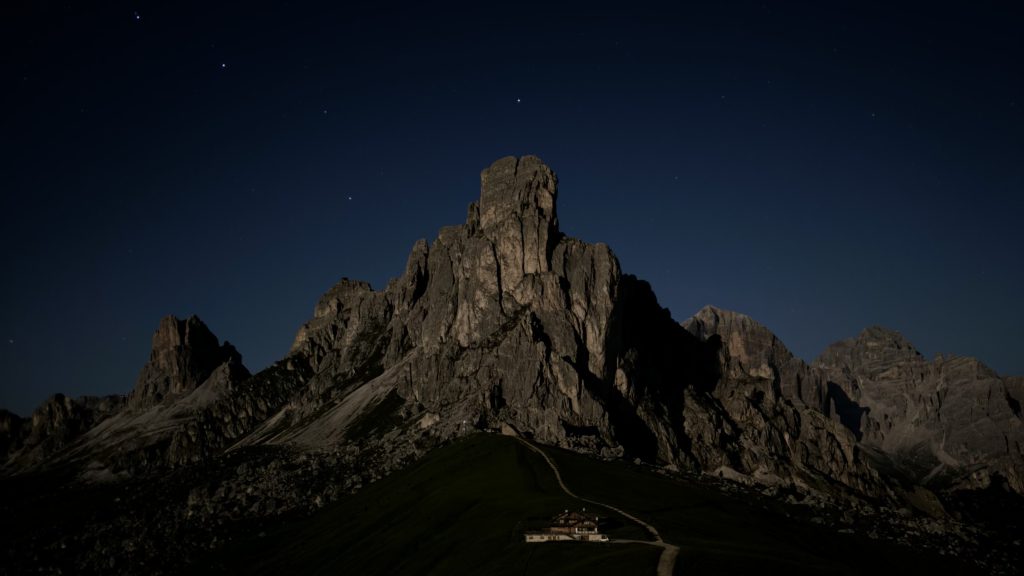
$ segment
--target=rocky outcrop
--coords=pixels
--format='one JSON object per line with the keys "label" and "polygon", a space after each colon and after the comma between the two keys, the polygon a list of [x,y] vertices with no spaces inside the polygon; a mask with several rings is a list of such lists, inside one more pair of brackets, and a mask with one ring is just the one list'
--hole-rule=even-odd
{"label": "rocky outcrop", "polygon": [[[185,320],[169,317],[163,319],[154,335],[150,359],[142,370],[137,383],[129,396],[85,397],[74,399],[58,394],[48,399],[22,425],[14,418],[0,418],[0,437],[7,445],[5,472],[12,473],[65,462],[77,462],[86,468],[83,477],[106,476],[198,461],[223,447],[223,434],[202,436],[202,423],[216,418],[216,431],[237,429],[237,422],[255,416],[263,420],[268,412],[238,402],[247,397],[243,384],[251,377],[233,346],[226,342],[222,345],[201,320],[194,316]],[[232,407],[230,415],[214,409],[219,400]]]}
{"label": "rocky outcrop", "polygon": [[771,382],[776,395],[784,397],[797,404],[827,412],[827,385],[822,374],[794,356],[775,334],[745,314],[720,309],[713,306],[706,306],[682,324],[685,328],[703,340],[717,335],[721,340],[723,349],[726,353],[722,358],[723,380],[734,382],[757,380]]}
{"label": "rocky outcrop", "polygon": [[293,372],[279,365],[272,366],[253,377],[242,363],[241,356],[229,342],[221,342],[198,317],[192,316],[184,320],[170,316],[163,319],[154,335],[151,355],[128,399],[128,409],[86,434],[80,446],[68,456],[90,463],[92,470],[101,470],[104,474],[141,473],[157,468],[197,463],[217,453],[265,419],[289,398],[294,384]]}
{"label": "rocky outcrop", "polygon": [[[403,275],[378,292],[363,283],[343,280],[320,299],[312,320],[299,331],[290,357],[309,363],[314,373],[302,402],[290,407],[290,415],[314,413],[331,402],[338,406],[327,414],[330,425],[311,425],[318,433],[302,433],[304,441],[338,438],[337,430],[347,424],[341,412],[355,414],[352,402],[372,404],[392,390],[406,402],[411,412],[434,414],[438,422],[458,422],[451,433],[477,426],[497,426],[501,421],[546,442],[563,445],[583,444],[606,450],[619,450],[602,394],[587,382],[610,382],[615,366],[607,351],[620,274],[617,260],[605,245],[590,245],[562,236],[558,229],[556,211],[557,181],[552,171],[535,157],[499,159],[481,174],[481,199],[469,206],[466,224],[444,228],[432,245],[420,240],[413,248]],[[370,383],[373,393],[355,390]]]}
{"label": "rocky outcrop", "polygon": [[194,315],[182,321],[170,315],[163,319],[153,337],[150,359],[143,368],[129,397],[129,406],[134,409],[146,408],[173,398],[178,398],[194,390],[201,385],[219,369],[243,378],[249,375],[241,361],[241,355],[227,341],[222,345],[202,321]]}
{"label": "rocky outcrop", "polygon": [[[721,343],[718,361],[722,373],[712,393],[728,417],[719,427],[729,432],[719,446],[728,446],[734,455],[731,460],[721,462],[762,480],[781,479],[813,484],[823,480],[836,481],[862,494],[889,496],[889,490],[865,457],[855,433],[831,417],[825,376],[795,357],[774,334],[748,316],[708,306],[682,324],[688,331],[705,341],[717,340]],[[715,426],[705,425],[706,433],[714,434]]]}
{"label": "rocky outcrop", "polygon": [[1016,492],[1024,492],[1024,426],[1020,406],[1022,401],[1020,378],[1003,378],[974,358],[940,356],[929,362],[900,333],[879,327],[870,327],[855,338],[834,344],[824,351],[814,363],[827,374],[833,396],[847,406],[848,419],[863,436],[864,443],[889,455],[900,473],[911,480],[937,486],[987,486],[993,475],[1001,475]]}
{"label": "rocky outcrop", "polygon": [[71,398],[59,393],[49,398],[26,420],[9,413],[0,416],[0,438],[6,437],[5,459],[13,468],[24,469],[43,463],[72,444],[95,426],[119,412],[125,406],[125,396],[87,397]]}
{"label": "rocky outcrop", "polygon": [[[720,338],[722,377],[714,393],[745,438],[741,459],[763,470],[791,458],[798,469],[809,467],[868,494],[908,493],[909,486],[920,485],[936,490],[987,487],[995,478],[1020,494],[1024,444],[1020,406],[1020,378],[1002,378],[973,358],[941,357],[929,362],[898,332],[879,327],[868,328],[857,337],[832,345],[810,366],[793,356],[770,331],[743,314],[706,307],[683,325],[701,339]],[[814,423],[809,447],[796,447],[795,434],[808,423]],[[793,448],[805,457],[792,459]]]}

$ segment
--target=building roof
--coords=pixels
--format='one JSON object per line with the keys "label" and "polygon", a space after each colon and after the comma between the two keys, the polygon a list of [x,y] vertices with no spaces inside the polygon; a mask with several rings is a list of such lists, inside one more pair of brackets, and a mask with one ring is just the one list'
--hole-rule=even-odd
{"label": "building roof", "polygon": [[567,510],[555,516],[552,521],[552,526],[573,526],[582,524],[593,525],[597,525],[599,517],[595,514],[586,513],[584,508],[584,511],[579,512]]}

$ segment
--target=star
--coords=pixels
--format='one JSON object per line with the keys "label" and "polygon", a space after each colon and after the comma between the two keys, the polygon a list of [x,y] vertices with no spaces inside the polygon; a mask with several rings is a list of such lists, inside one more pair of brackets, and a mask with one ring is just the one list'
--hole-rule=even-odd
{"label": "star", "polygon": [[136,11],[134,12],[133,13],[134,19],[137,21],[141,21],[141,15]]}
{"label": "star", "polygon": [[347,198],[350,202],[353,199],[352,196],[348,196]]}
{"label": "star", "polygon": [[516,98],[516,103],[521,103],[521,99],[520,98]]}
{"label": "star", "polygon": [[220,66],[222,69],[225,69],[227,65],[225,64],[227,63],[221,63]]}

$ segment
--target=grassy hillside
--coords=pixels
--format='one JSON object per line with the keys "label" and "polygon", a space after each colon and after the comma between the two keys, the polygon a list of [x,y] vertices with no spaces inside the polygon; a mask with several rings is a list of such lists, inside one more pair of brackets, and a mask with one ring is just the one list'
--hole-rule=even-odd
{"label": "grassy hillside", "polygon": [[[294,521],[258,538],[235,542],[202,562],[201,573],[294,574],[476,574],[653,575],[660,549],[642,545],[564,543],[524,544],[521,531],[566,508],[579,508],[581,504],[563,495],[543,460],[513,439],[481,433],[435,451],[412,467],[376,483],[309,518]],[[654,524],[666,540],[682,547],[676,574],[862,574],[869,571],[944,574],[962,572],[959,566],[942,559],[853,535],[840,534],[798,518],[799,510],[744,501],[709,488],[664,477],[632,465],[596,461],[566,451],[544,448],[556,460],[568,485],[580,495],[616,505]],[[646,534],[632,523],[608,511],[601,511],[612,537],[646,539]]]}
{"label": "grassy hillside", "polygon": [[[432,453],[410,468],[384,479],[309,518],[290,523],[262,537],[235,543],[202,563],[201,573],[390,575],[395,574],[508,574],[570,574],[611,575],[636,571],[653,574],[661,550],[651,546],[589,543],[526,544],[521,534],[525,527],[542,522],[565,508],[578,508],[580,504],[561,493],[548,466],[540,458],[512,439],[490,435],[476,435]],[[606,522],[614,536],[625,538],[644,538],[644,532],[623,518],[613,517]]]}
{"label": "grassy hillside", "polygon": [[555,460],[565,481],[581,497],[596,499],[624,509],[653,524],[665,540],[681,547],[676,573],[689,575],[758,574],[784,573],[788,576],[819,574],[853,575],[898,573],[911,574],[979,574],[983,573],[954,559],[856,535],[839,533],[836,529],[814,524],[811,519],[816,512],[805,507],[784,505],[766,498],[745,498],[725,494],[714,488],[663,476],[623,462],[600,462],[567,451],[545,446],[545,451]]}

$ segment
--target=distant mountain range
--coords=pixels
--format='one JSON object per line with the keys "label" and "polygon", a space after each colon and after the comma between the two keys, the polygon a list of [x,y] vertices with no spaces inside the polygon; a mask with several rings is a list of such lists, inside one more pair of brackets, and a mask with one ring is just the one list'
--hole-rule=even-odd
{"label": "distant mountain range", "polygon": [[828,348],[810,365],[793,356],[773,333],[747,316],[708,306],[680,324],[661,306],[647,283],[623,272],[608,246],[581,242],[558,231],[556,175],[535,156],[501,158],[481,173],[481,199],[470,204],[465,224],[442,228],[436,240],[414,244],[403,274],[375,292],[367,283],[344,279],[324,293],[288,355],[265,370],[250,375],[234,347],[219,340],[199,318],[161,320],[150,357],[128,397],[70,398],[55,394],[26,419],[0,410],[0,459],[3,475],[15,478],[61,471],[69,482],[103,485],[142,481],[167,471],[207,467],[270,451],[286,462],[259,492],[274,495],[272,509],[252,512],[261,517],[314,508],[417,460],[436,447],[478,431],[498,431],[605,459],[626,459],[660,467],[667,473],[702,473],[756,487],[792,490],[838,506],[866,503],[946,519],[965,495],[996,491],[1014,499],[1024,493],[1024,377],[1002,377],[973,358],[941,357],[927,361],[899,333],[876,326]]}

